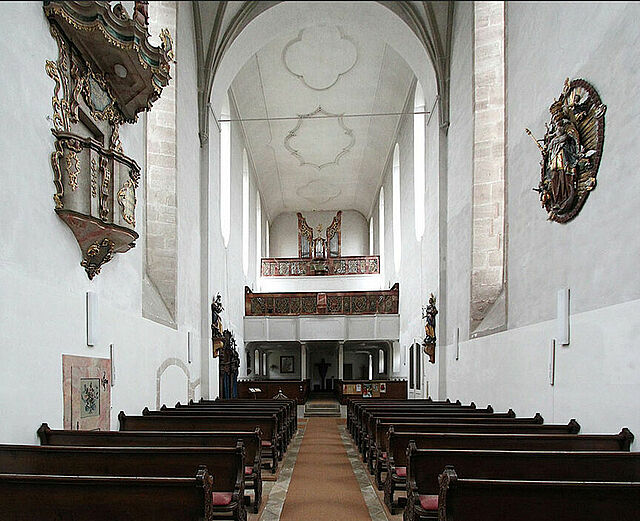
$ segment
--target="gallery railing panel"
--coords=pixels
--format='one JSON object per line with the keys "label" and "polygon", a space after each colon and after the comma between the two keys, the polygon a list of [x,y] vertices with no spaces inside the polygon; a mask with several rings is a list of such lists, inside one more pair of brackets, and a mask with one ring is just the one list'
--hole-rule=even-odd
{"label": "gallery railing panel", "polygon": [[397,282],[391,289],[376,291],[328,292],[267,293],[253,293],[249,288],[245,286],[245,316],[285,316],[308,315],[359,315],[382,314],[398,314],[399,286]]}
{"label": "gallery railing panel", "polygon": [[351,256],[347,257],[330,257],[326,259],[296,258],[263,258],[261,262],[261,273],[263,277],[287,277],[304,276],[371,275],[380,273],[380,263],[379,256]]}

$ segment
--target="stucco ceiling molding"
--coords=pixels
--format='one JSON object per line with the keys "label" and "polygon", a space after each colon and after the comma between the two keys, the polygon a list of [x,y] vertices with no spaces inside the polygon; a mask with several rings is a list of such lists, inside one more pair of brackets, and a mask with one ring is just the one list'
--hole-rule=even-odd
{"label": "stucco ceiling molding", "polygon": [[[319,170],[331,165],[338,165],[341,158],[348,153],[355,144],[356,140],[353,134],[353,130],[346,126],[343,119],[344,114],[335,114],[327,112],[320,106],[312,112],[307,114],[298,114],[298,121],[295,127],[289,131],[283,142],[285,149],[299,161],[300,166],[311,166]],[[349,143],[339,151],[333,160],[319,164],[306,160],[300,151],[292,147],[290,142],[293,138],[298,137],[305,127],[304,123],[315,118],[336,118],[338,134],[342,134],[349,137]]]}
{"label": "stucco ceiling molding", "polygon": [[282,62],[286,70],[292,75],[297,78],[307,87],[316,91],[324,91],[335,85],[339,79],[354,68],[358,60],[358,50],[353,40],[338,27],[330,26],[321,26],[301,30],[296,37],[289,41],[282,50]]}
{"label": "stucco ceiling molding", "polygon": [[[198,79],[200,136],[201,146],[208,141],[209,103],[213,81],[223,56],[240,32],[253,20],[262,13],[281,2],[267,0],[259,2],[245,1],[226,25],[223,26],[224,13],[229,2],[223,1],[216,2],[217,8],[212,27],[205,30],[201,13],[200,2],[192,1],[194,22],[196,33],[196,52],[198,64]],[[440,125],[446,131],[449,125],[449,72],[454,11],[455,2],[419,2],[378,0],[378,2],[397,14],[421,40],[433,64],[437,78]],[[444,23],[439,23],[435,8],[444,12]]]}
{"label": "stucco ceiling molding", "polygon": [[314,204],[320,205],[324,204],[337,197],[341,194],[341,189],[336,186],[335,184],[327,182],[323,180],[313,180],[301,187],[296,191],[297,195],[305,199]]}

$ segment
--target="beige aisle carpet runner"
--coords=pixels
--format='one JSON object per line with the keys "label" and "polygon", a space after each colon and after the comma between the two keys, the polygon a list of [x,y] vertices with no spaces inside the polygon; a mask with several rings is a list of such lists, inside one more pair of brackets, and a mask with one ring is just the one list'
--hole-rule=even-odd
{"label": "beige aisle carpet runner", "polygon": [[341,439],[336,418],[313,417],[309,420],[296,462],[281,516],[279,521],[371,521],[370,515]]}

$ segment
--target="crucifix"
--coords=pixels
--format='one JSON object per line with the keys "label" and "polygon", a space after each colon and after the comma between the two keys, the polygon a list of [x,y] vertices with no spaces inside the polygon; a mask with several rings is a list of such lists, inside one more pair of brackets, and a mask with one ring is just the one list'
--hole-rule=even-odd
{"label": "crucifix", "polygon": [[321,381],[321,389],[322,391],[326,390],[325,381],[326,376],[328,368],[332,365],[327,363],[326,362],[324,358],[322,358],[320,363],[315,364],[315,365],[318,369]]}

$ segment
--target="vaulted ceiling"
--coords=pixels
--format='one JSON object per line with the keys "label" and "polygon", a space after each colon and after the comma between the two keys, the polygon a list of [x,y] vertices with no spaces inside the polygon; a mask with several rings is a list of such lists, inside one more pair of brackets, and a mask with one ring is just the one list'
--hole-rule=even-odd
{"label": "vaulted ceiling", "polygon": [[400,117],[414,76],[407,65],[394,50],[374,35],[358,33],[347,26],[313,26],[274,39],[251,58],[236,77],[231,88],[231,97],[242,125],[250,155],[254,163],[262,196],[269,215],[273,217],[283,211],[356,209],[367,216],[377,191]]}
{"label": "vaulted ceiling", "polygon": [[[268,121],[243,122],[243,127],[268,213],[272,217],[285,210],[324,209],[357,209],[367,216],[379,184],[380,177],[397,123],[397,117],[335,117],[344,114],[401,112],[413,77],[412,72],[394,50],[373,35],[351,30],[348,25],[328,26],[300,25],[306,29],[290,34],[274,35],[275,39],[257,52],[244,66],[235,79],[230,90],[241,119],[272,119]],[[215,1],[205,2],[193,1],[198,73],[200,138],[203,145],[208,141],[209,98],[216,74],[225,55],[235,40],[256,17],[282,2],[274,1]],[[448,127],[450,44],[454,10],[453,1],[375,1],[395,13],[418,38],[432,62],[437,84],[437,102],[440,124],[445,131]]]}

